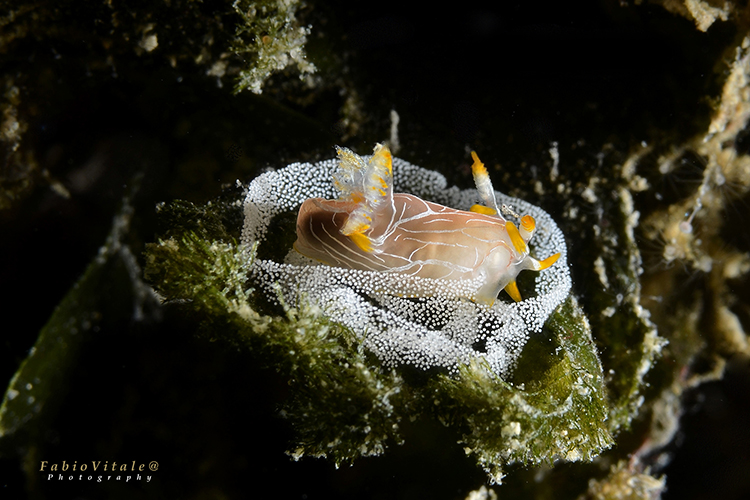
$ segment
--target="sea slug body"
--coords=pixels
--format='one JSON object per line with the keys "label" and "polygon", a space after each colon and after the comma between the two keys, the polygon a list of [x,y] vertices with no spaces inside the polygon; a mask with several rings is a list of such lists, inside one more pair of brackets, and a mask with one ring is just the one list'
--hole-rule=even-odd
{"label": "sea slug body", "polygon": [[472,170],[483,205],[475,205],[468,211],[454,209],[423,200],[413,195],[393,192],[392,158],[387,146],[377,145],[369,163],[348,149],[338,148],[341,171],[334,182],[344,195],[337,200],[307,199],[298,212],[296,250],[307,257],[332,266],[370,271],[391,272],[420,277],[448,280],[470,280],[478,278],[481,285],[468,299],[492,305],[501,289],[505,289],[515,301],[521,300],[515,279],[520,270],[529,269],[539,271],[551,266],[559,257],[558,253],[541,262],[530,256],[528,244],[535,231],[535,219],[528,214],[521,218],[520,228],[500,215],[487,171],[474,152]]}

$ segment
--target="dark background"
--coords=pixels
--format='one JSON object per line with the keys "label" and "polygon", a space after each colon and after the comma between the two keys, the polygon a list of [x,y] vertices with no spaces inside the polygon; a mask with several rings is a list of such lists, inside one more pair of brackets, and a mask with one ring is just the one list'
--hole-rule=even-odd
{"label": "dark background", "polygon": [[[180,198],[200,203],[218,196],[224,184],[250,179],[264,167],[331,157],[336,143],[364,152],[388,136],[390,109],[400,113],[401,156],[419,165],[444,171],[451,183],[470,186],[470,172],[460,168],[469,147],[511,169],[545,161],[551,140],[564,147],[581,142],[592,159],[606,142],[623,151],[642,141],[680,140],[705,130],[711,108],[704,96],[719,94],[725,73],[715,67],[737,35],[732,24],[719,22],[704,35],[690,22],[657,6],[596,2],[506,2],[491,8],[475,3],[412,6],[404,2],[312,2],[302,13],[313,27],[307,51],[315,62],[326,59],[350,83],[342,87],[334,78],[309,99],[290,99],[282,76],[276,76],[260,98],[245,92],[235,96],[195,69],[169,66],[156,58],[121,60],[116,75],[88,74],[69,60],[86,61],[75,41],[54,44],[56,56],[30,41],[4,67],[15,70],[28,64],[49,69],[46,94],[30,91],[35,112],[27,136],[44,168],[72,192],[67,200],[41,184],[24,200],[0,216],[0,282],[5,290],[2,309],[6,323],[0,344],[0,379],[10,380],[55,307],[97,253],[135,170],[147,172],[137,199],[132,244],[137,254],[159,229],[154,209],[156,202]],[[5,498],[336,498],[462,498],[486,478],[455,442],[459,436],[425,417],[405,430],[406,446],[392,446],[383,457],[364,459],[339,471],[324,460],[305,459],[295,464],[284,454],[293,432],[277,413],[286,385],[274,372],[254,368],[251,356],[195,337],[195,324],[175,307],[149,313],[146,321],[135,323],[124,269],[114,269],[112,285],[101,292],[111,305],[98,332],[83,345],[60,411],[50,423],[34,456],[53,462],[119,459],[161,463],[151,484],[94,484],[26,479],[20,469],[23,446],[0,460],[0,497]],[[750,493],[747,471],[750,445],[747,363],[737,362],[721,382],[710,383],[686,395],[683,429],[669,449],[675,458],[662,472],[668,475],[666,498],[746,498]],[[339,110],[351,89],[357,89],[364,117],[358,133],[342,142]],[[501,497],[526,496],[534,474],[512,466],[505,486],[495,488]],[[585,490],[590,470],[564,465],[571,477],[559,497],[573,497]],[[240,145],[244,158],[238,162],[225,154],[234,145]]]}

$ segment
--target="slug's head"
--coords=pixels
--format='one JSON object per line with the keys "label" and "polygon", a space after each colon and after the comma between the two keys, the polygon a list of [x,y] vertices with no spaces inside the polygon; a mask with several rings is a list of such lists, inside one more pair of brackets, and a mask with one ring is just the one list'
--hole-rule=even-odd
{"label": "slug's head", "polygon": [[[520,228],[510,221],[506,221],[506,229],[513,248],[515,252],[514,258],[516,270],[516,275],[521,271],[527,269],[537,271],[541,271],[550,267],[559,259],[561,253],[556,253],[549,257],[540,261],[530,256],[528,244],[536,229],[536,223],[534,218],[529,215],[524,215],[520,220]],[[517,284],[514,277],[504,288],[509,295],[517,302],[522,300]]]}
{"label": "slug's head", "polygon": [[[476,153],[472,150],[471,155],[473,161],[472,172],[481,204],[475,204],[469,210],[480,214],[499,218],[505,222],[506,235],[501,237],[507,247],[508,263],[496,267],[501,270],[499,276],[491,279],[489,283],[481,289],[478,295],[480,301],[491,304],[500,289],[504,288],[515,301],[520,301],[521,297],[515,279],[519,272],[526,269],[540,271],[548,268],[554,264],[560,256],[559,252],[541,261],[535,259],[529,255],[529,248],[528,244],[536,231],[536,220],[530,215],[525,215],[521,217],[513,211],[511,207],[504,205],[498,206],[492,184],[486,168]],[[513,221],[507,221],[502,217],[501,213],[520,219],[518,227]]]}
{"label": "slug's head", "polygon": [[518,254],[519,260],[530,259],[534,262],[539,263],[529,267],[530,269],[537,270],[542,270],[551,266],[559,257],[559,253],[541,261],[537,261],[528,255],[529,249],[528,244],[535,232],[536,228],[536,220],[530,215],[524,215],[521,219],[518,227],[511,221],[506,221],[506,228],[513,247]]}

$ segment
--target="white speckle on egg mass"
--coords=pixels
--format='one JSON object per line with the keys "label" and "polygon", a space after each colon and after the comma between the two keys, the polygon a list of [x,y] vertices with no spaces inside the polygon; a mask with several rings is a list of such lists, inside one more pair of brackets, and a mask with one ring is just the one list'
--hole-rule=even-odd
{"label": "white speckle on egg mass", "polygon": [[[382,273],[331,267],[314,262],[290,250],[284,262],[255,259],[250,273],[273,300],[279,290],[285,303],[313,302],[332,320],[348,327],[356,333],[364,346],[376,355],[387,366],[410,365],[423,369],[442,367],[455,374],[459,366],[473,360],[484,360],[497,375],[503,377],[509,374],[531,333],[540,331],[548,316],[568,295],[571,285],[564,236],[549,214],[525,201],[496,192],[498,205],[505,204],[535,217],[537,230],[533,242],[532,252],[543,257],[560,252],[559,262],[535,276],[534,295],[514,304],[498,300],[490,307],[466,299],[477,287],[478,283],[422,278],[392,273]],[[294,163],[280,170],[263,173],[249,184],[244,207],[245,219],[241,241],[250,249],[257,241],[262,245],[273,217],[282,213],[297,210],[304,200],[315,197],[336,199],[339,194],[331,183],[339,161],[333,159],[315,163]],[[393,158],[394,191],[409,193],[452,208],[467,210],[478,201],[477,191],[448,187],[444,175],[418,167],[398,158]],[[399,290],[421,291],[420,297],[403,297]]]}

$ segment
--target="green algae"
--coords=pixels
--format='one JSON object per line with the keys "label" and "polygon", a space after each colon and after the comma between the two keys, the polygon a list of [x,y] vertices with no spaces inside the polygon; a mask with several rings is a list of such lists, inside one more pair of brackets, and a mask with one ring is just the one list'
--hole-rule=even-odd
{"label": "green algae", "polygon": [[[297,431],[297,439],[289,453],[296,459],[304,455],[330,457],[337,465],[351,462],[358,457],[381,454],[389,441],[401,442],[398,425],[410,399],[403,394],[403,381],[397,373],[374,368],[356,344],[350,331],[327,320],[320,311],[301,304],[296,307],[285,305],[282,317],[259,314],[257,303],[266,301],[254,295],[248,285],[248,272],[255,250],[240,247],[218,224],[217,204],[207,207],[196,207],[192,204],[176,203],[161,209],[163,213],[178,214],[174,217],[199,222],[192,224],[195,229],[148,246],[146,275],[166,299],[189,301],[189,308],[203,314],[202,330],[212,339],[225,341],[252,351],[255,362],[278,371],[287,378],[292,396],[281,411]],[[227,241],[206,239],[209,234],[226,237]]]}
{"label": "green algae", "polygon": [[[495,482],[500,483],[503,477],[502,466],[506,464],[553,464],[556,460],[575,461],[590,461],[614,443],[607,422],[609,410],[601,367],[587,322],[575,300],[570,298],[549,318],[546,328],[557,346],[552,353],[543,354],[533,348],[524,353],[515,374],[516,384],[511,384],[494,378],[480,366],[472,365],[462,369],[459,378],[443,376],[435,384],[435,404],[439,414],[465,431],[461,439],[466,446],[466,453],[474,456]],[[541,373],[527,374],[522,372],[539,371],[537,366],[550,363]]]}
{"label": "green algae", "polygon": [[475,364],[463,368],[457,376],[428,372],[415,377],[413,372],[383,368],[374,356],[364,351],[353,332],[328,320],[319,309],[308,304],[283,304],[282,316],[253,289],[252,277],[248,274],[255,249],[242,248],[220,223],[222,207],[236,210],[237,203],[214,203],[200,207],[180,201],[161,206],[160,213],[173,223],[181,220],[189,224],[180,235],[180,226],[169,225],[169,237],[148,246],[146,274],[164,300],[182,302],[182,307],[201,314],[205,336],[246,348],[249,357],[287,376],[291,393],[280,414],[290,421],[297,435],[289,450],[295,460],[305,456],[328,457],[337,464],[350,463],[361,457],[382,454],[390,444],[401,444],[405,438],[399,430],[403,420],[416,421],[427,413],[455,429],[466,449],[498,484],[503,478],[503,466],[514,463],[533,464],[545,462],[590,460],[613,443],[607,427],[608,407],[602,371],[586,320],[574,299],[569,299],[551,318],[546,329],[555,349],[533,347],[542,341],[533,342],[521,359],[514,383],[503,381],[483,367]]}
{"label": "green algae", "polygon": [[297,12],[303,2],[270,0],[258,2],[246,0],[237,0],[231,5],[242,20],[237,26],[236,40],[233,52],[249,63],[240,71],[235,93],[246,89],[260,94],[265,81],[273,74],[283,70],[290,66],[296,66],[302,78],[316,71],[316,67],[306,59],[304,48],[310,31],[309,27],[300,26],[297,20]]}

